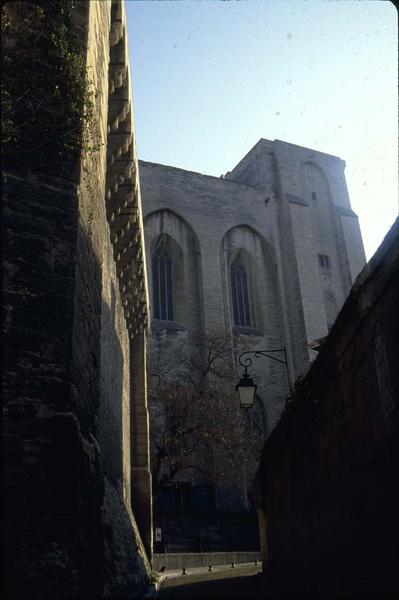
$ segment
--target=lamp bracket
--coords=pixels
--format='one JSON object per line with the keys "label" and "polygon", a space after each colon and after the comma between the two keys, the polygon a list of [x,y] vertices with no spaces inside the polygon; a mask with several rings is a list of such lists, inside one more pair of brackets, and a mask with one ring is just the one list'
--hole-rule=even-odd
{"label": "lamp bracket", "polygon": [[[262,350],[250,351],[246,351],[240,354],[238,359],[241,366],[246,369],[251,366],[253,362],[251,358],[245,355],[249,354],[254,355],[255,358],[259,358],[260,356],[264,356],[273,360],[281,363],[287,365],[286,352],[285,347],[279,349]],[[270,356],[269,353],[276,353],[278,352],[283,352],[285,358],[283,360],[274,356]]]}

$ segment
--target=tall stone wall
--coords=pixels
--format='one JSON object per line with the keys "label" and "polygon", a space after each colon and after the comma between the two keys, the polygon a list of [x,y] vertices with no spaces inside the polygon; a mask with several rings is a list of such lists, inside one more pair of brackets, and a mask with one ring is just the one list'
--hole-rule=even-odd
{"label": "tall stone wall", "polygon": [[[70,364],[72,343],[70,332],[73,320],[74,282],[77,212],[76,185],[47,174],[45,180],[7,172],[3,179],[4,199],[3,228],[4,242],[4,314],[3,330],[5,349],[4,372],[4,409],[3,416],[4,438],[5,527],[4,538],[7,542],[5,569],[8,591],[14,597],[29,593],[30,597],[41,596],[46,570],[54,576],[46,582],[47,594],[53,597],[59,589],[53,573],[57,573],[65,591],[73,597],[80,584],[80,573],[86,560],[86,573],[103,568],[101,557],[95,552],[87,554],[77,540],[78,530],[94,536],[93,521],[97,521],[101,505],[101,483],[98,487],[100,467],[98,454],[94,450],[90,459],[90,443],[85,447],[78,420],[71,406],[71,391]],[[80,500],[86,496],[88,500],[87,514]],[[80,479],[84,489],[78,490]],[[100,577],[97,590],[102,588]],[[89,521],[83,526],[86,516]]]}
{"label": "tall stone wall", "polygon": [[[277,424],[284,408],[290,384],[307,369],[316,354],[310,345],[328,333],[365,259],[357,218],[351,209],[344,174],[345,163],[339,158],[284,142],[261,139],[231,172],[220,179],[172,167],[140,161],[140,166],[151,300],[153,299],[151,259],[155,243],[162,235],[170,239],[172,269],[175,269],[172,285],[174,312],[173,320],[152,318],[149,360],[152,365],[162,365],[172,379],[179,377],[182,365],[176,358],[176,349],[191,346],[199,332],[203,337],[217,330],[229,339],[230,349],[225,358],[232,364],[231,381],[225,385],[231,403],[238,402],[233,387],[244,369],[238,363],[242,351],[279,350],[272,357],[284,360],[283,347],[289,364],[250,355],[252,361],[249,370],[257,385],[257,395],[251,421],[257,427],[259,422],[265,439]],[[248,296],[249,327],[235,324],[231,269],[237,259],[244,266]],[[247,508],[246,494],[240,494],[245,486],[237,485],[235,491],[225,489],[217,496],[219,508],[226,508],[228,496],[230,507]],[[163,406],[155,397],[153,418],[159,420]],[[244,478],[252,479],[252,466],[243,465]]]}
{"label": "tall stone wall", "polygon": [[[6,585],[10,597],[141,597],[148,583],[152,541],[150,476],[141,485],[141,471],[149,472],[148,441],[148,419],[144,369],[147,298],[137,162],[133,138],[131,94],[127,58],[126,20],[123,2],[77,2],[72,12],[72,25],[82,47],[87,71],[96,93],[93,123],[100,149],[82,154],[82,158],[52,168],[51,161],[33,165],[27,161],[7,162],[3,175],[4,203],[3,227],[4,243],[4,312],[3,328],[5,344],[4,408]],[[135,245],[124,242],[124,229],[135,231]],[[112,217],[121,201],[128,215]],[[127,120],[121,132],[115,110]],[[144,383],[139,390],[132,383],[132,375]],[[48,77],[55,67],[49,56]],[[52,135],[63,136],[63,131],[51,131]]]}
{"label": "tall stone wall", "polygon": [[[235,369],[240,351],[283,347],[282,317],[280,307],[280,292],[271,229],[270,207],[265,207],[263,194],[254,188],[235,182],[169,167],[140,161],[140,175],[148,262],[150,299],[153,299],[152,258],[154,245],[161,236],[168,236],[172,250],[173,276],[172,288],[174,316],[173,320],[157,319],[152,313],[149,358],[151,372],[167,374],[172,380],[189,376],[193,377],[193,373],[184,373],[191,352],[198,353],[199,340],[216,335],[229,347],[222,357],[231,366],[231,379],[224,387],[232,391],[228,402],[239,404],[234,388],[238,374]],[[288,389],[285,365],[275,362],[255,361],[251,372],[258,382],[257,423],[265,435],[272,430],[279,418]],[[248,274],[251,327],[234,327],[231,308],[230,266],[237,257],[245,262]],[[250,466],[242,465],[242,472],[232,488],[219,480],[216,503],[219,509],[248,509],[247,481],[250,477]],[[155,396],[152,416],[159,422],[162,406]],[[221,380],[209,374],[209,386],[216,388],[221,385]],[[223,463],[223,458],[214,450],[215,467]],[[193,486],[199,484],[189,472],[180,476],[188,477]]]}
{"label": "tall stone wall", "polygon": [[[365,257],[357,217],[351,209],[344,173],[345,163],[337,157],[277,140],[273,142],[261,139],[233,170],[225,175],[228,179],[255,186],[264,193],[270,212],[275,212],[272,220],[274,248],[278,262],[278,274],[281,290],[282,312],[288,358],[293,379],[305,370],[315,355],[308,345],[327,334],[350,288],[365,262]],[[320,262],[320,255],[328,256],[328,263],[323,267]]]}
{"label": "tall stone wall", "polygon": [[399,382],[397,364],[399,349],[399,223],[398,219],[375,255],[362,271],[308,374],[297,383],[294,396],[277,427],[265,444],[257,477],[259,496],[259,516],[264,570],[297,593],[313,593],[324,596],[353,595],[367,597],[393,597],[399,593],[398,573],[399,499]]}
{"label": "tall stone wall", "polygon": [[[152,274],[150,261],[153,240],[162,232],[168,233],[179,247],[185,271],[177,301],[180,305],[180,320],[175,323],[152,319],[152,337],[150,345],[150,357],[154,360],[162,359],[168,361],[175,346],[192,343],[198,333],[204,335],[220,331],[232,339],[232,361],[234,345],[236,351],[235,362],[241,350],[283,346],[282,316],[280,308],[280,288],[276,273],[276,258],[273,244],[271,207],[265,206],[263,194],[257,189],[231,181],[160,165],[140,161],[140,168],[149,273]],[[267,428],[271,430],[279,418],[284,398],[288,390],[285,368],[278,365],[256,363],[253,373],[258,376],[259,390]],[[252,328],[234,328],[232,321],[229,270],[231,263],[240,251],[248,257],[249,284],[251,288],[251,308]],[[263,386],[265,379],[272,382],[272,392]]]}
{"label": "tall stone wall", "polygon": [[[236,167],[222,179],[151,163],[141,162],[141,181],[145,219],[148,268],[151,275],[150,259],[155,242],[161,234],[169,236],[177,248],[172,263],[181,274],[173,283],[176,323],[153,318],[150,354],[153,361],[168,360],[174,347],[190,341],[194,332],[206,334],[213,330],[223,331],[232,339],[235,361],[243,350],[286,348],[289,378],[291,382],[308,367],[315,354],[309,345],[328,333],[356,276],[365,260],[357,218],[351,209],[344,174],[345,163],[339,158],[284,142],[261,139]],[[286,367],[274,361],[256,360],[250,369],[257,382],[267,433],[271,431],[278,421],[288,392]],[[238,256],[246,266],[251,327],[236,327],[233,318],[230,266]],[[176,371],[172,361],[170,372]],[[150,298],[153,292],[150,282]]]}

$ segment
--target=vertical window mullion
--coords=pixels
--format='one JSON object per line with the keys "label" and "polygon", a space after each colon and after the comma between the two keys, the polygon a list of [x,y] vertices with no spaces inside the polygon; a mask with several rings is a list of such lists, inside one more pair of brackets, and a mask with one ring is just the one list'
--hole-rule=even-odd
{"label": "vertical window mullion", "polygon": [[233,320],[234,324],[238,325],[238,307],[237,294],[236,283],[237,285],[236,278],[236,274],[233,268],[231,270],[231,282],[232,292],[233,314]]}
{"label": "vertical window mullion", "polygon": [[158,319],[160,317],[159,304],[159,261],[157,256],[153,254],[152,261],[152,274],[153,288],[154,314],[154,318]]}
{"label": "vertical window mullion", "polygon": [[243,285],[242,272],[240,268],[238,276],[239,286],[238,284],[239,293],[239,319],[240,323],[238,323],[242,326],[245,326],[244,311],[243,289]]}
{"label": "vertical window mullion", "polygon": [[157,267],[158,285],[158,310],[159,318],[161,318],[161,306],[162,302],[161,295],[161,282],[160,284],[161,278],[161,267],[162,267],[161,263],[161,259],[158,255],[157,263]]}
{"label": "vertical window mullion", "polygon": [[161,319],[166,320],[166,292],[165,269],[165,259],[162,254],[160,261],[161,265],[160,284],[160,299]]}
{"label": "vertical window mullion", "polygon": [[245,271],[242,273],[243,291],[243,304],[244,318],[244,322],[245,326],[250,326],[249,302],[248,294],[247,279]]}
{"label": "vertical window mullion", "polygon": [[169,320],[173,320],[173,315],[172,292],[172,263],[169,257],[166,262],[166,283],[167,287],[166,292],[166,298],[167,302],[166,305],[167,313],[167,317]]}

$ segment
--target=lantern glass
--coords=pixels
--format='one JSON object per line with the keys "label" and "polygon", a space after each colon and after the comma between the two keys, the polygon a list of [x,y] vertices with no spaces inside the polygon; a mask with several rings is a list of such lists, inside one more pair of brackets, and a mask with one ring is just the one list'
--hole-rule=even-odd
{"label": "lantern glass", "polygon": [[252,408],[254,401],[254,397],[257,387],[250,376],[246,373],[244,373],[236,387],[237,393],[238,391],[241,406],[247,408]]}

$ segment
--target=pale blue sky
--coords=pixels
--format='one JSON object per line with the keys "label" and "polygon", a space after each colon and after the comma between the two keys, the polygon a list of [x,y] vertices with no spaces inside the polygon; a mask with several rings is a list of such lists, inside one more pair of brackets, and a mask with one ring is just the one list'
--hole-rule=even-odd
{"label": "pale blue sky", "polygon": [[245,0],[223,2],[216,0],[128,1],[127,7],[138,152],[139,158],[217,176],[231,169],[261,138],[282,140],[339,156],[346,161],[346,177],[353,208],[359,216],[367,258],[374,253],[398,213],[397,42],[397,12],[390,2],[370,0]]}

